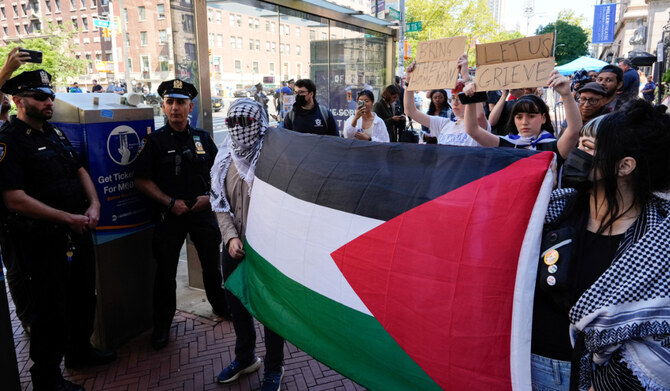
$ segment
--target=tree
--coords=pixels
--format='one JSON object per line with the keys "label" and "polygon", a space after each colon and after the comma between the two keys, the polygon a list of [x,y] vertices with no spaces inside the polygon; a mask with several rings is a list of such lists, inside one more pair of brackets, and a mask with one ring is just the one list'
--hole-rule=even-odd
{"label": "tree", "polygon": [[[509,39],[510,33],[501,32],[501,28],[495,22],[490,13],[487,2],[483,0],[408,0],[406,4],[406,22],[422,21],[422,31],[406,33],[406,36],[412,47],[412,61],[415,56],[418,42],[433,39],[460,36],[467,36],[469,48],[475,43],[493,42],[499,40]],[[469,50],[470,63],[474,66],[474,50]]]}
{"label": "tree", "polygon": [[554,23],[551,23],[545,26],[540,26],[535,33],[537,35],[549,33],[554,33],[554,24],[556,27],[556,48],[555,59],[558,65],[562,65],[588,54],[588,45],[589,41],[587,33],[578,23],[578,19],[574,17],[574,11],[563,13],[559,13],[559,19]]}
{"label": "tree", "polygon": [[38,69],[44,69],[52,75],[52,84],[57,85],[63,85],[67,86],[67,79],[77,77],[85,73],[86,69],[86,60],[82,59],[77,59],[73,53],[79,49],[74,43],[74,38],[77,34],[77,31],[72,24],[72,22],[67,22],[62,25],[55,25],[51,22],[47,22],[46,26],[40,33],[41,37],[30,38],[26,38],[3,47],[0,47],[0,58],[5,59],[9,51],[16,46],[20,46],[26,49],[37,50],[43,52],[43,62],[40,64],[32,64],[28,63],[22,66],[17,72],[28,71]]}

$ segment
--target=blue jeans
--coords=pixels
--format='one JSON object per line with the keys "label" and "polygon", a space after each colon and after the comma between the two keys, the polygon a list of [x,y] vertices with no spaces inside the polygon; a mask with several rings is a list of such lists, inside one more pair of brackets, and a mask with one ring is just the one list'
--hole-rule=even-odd
{"label": "blue jeans", "polygon": [[556,360],[533,354],[531,356],[531,373],[532,387],[533,391],[570,391],[570,381],[571,363],[567,361]]}

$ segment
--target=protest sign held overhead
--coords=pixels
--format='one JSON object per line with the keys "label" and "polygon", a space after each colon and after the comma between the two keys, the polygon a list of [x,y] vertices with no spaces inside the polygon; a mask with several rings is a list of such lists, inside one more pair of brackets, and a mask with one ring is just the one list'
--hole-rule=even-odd
{"label": "protest sign held overhead", "polygon": [[461,36],[457,37],[447,38],[419,42],[417,51],[416,64],[408,89],[412,91],[445,88],[454,88],[458,79],[457,59],[464,53],[466,45],[466,37]]}
{"label": "protest sign held overhead", "polygon": [[542,35],[478,45],[476,47],[476,60],[477,64],[476,81],[478,90],[483,91],[544,86],[554,67],[554,57],[552,56],[554,35],[550,33]]}

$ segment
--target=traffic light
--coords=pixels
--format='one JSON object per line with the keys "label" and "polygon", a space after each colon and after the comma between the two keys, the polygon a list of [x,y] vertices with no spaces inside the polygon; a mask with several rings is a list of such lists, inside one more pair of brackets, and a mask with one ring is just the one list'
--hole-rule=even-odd
{"label": "traffic light", "polygon": [[112,36],[111,33],[111,29],[107,28],[103,28],[103,37],[108,38],[110,38]]}

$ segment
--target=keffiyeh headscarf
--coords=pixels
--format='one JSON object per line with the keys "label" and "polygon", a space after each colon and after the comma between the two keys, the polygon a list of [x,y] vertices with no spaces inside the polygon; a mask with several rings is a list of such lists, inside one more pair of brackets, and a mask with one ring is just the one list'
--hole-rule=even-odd
{"label": "keffiyeh headscarf", "polygon": [[249,191],[251,191],[256,165],[262,145],[263,136],[268,126],[268,121],[264,114],[262,105],[251,98],[242,98],[233,102],[229,108],[227,118],[254,118],[253,122],[244,126],[238,123],[228,128],[229,134],[220,147],[211,171],[211,185],[210,202],[214,211],[231,213],[230,205],[225,194],[225,180],[231,161],[234,163],[239,175],[249,186]]}
{"label": "keffiyeh headscarf", "polygon": [[519,148],[527,148],[533,150],[537,150],[537,144],[549,143],[555,141],[555,137],[550,133],[544,130],[542,130],[540,134],[537,136],[526,137],[517,135],[508,135],[501,137],[514,145]]}

